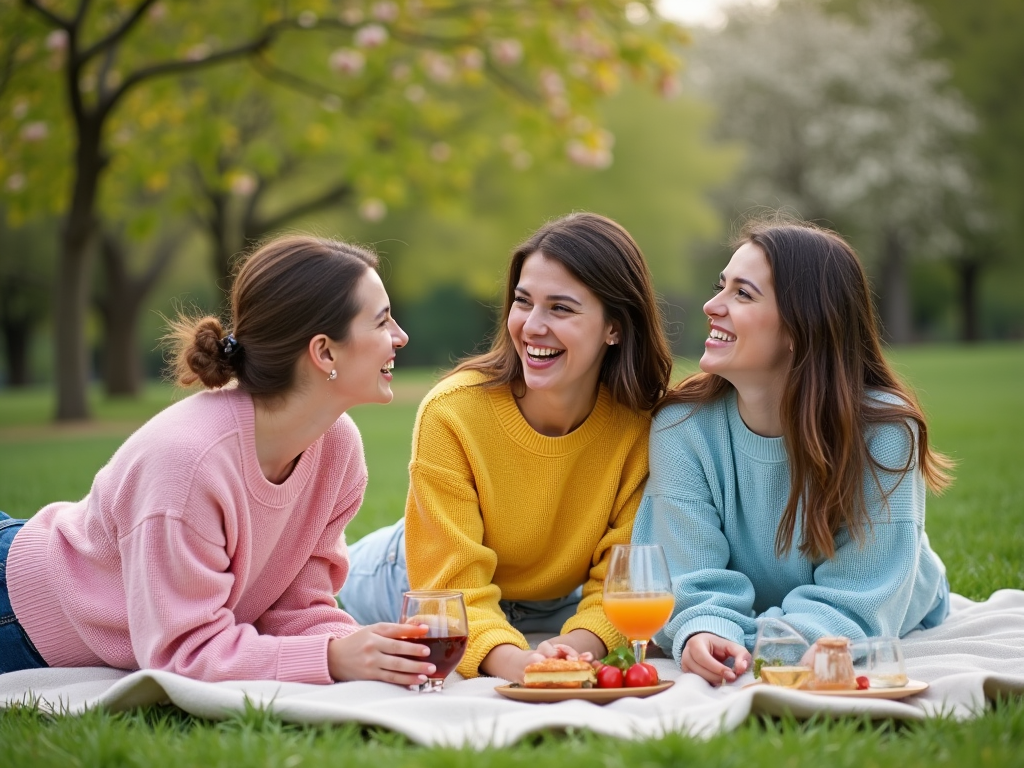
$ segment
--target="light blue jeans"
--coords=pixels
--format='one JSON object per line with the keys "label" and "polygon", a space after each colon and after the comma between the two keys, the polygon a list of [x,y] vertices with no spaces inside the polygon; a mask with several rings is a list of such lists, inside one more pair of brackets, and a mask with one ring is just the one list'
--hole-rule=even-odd
{"label": "light blue jeans", "polygon": [[[369,534],[349,547],[350,567],[349,574],[338,596],[343,607],[358,623],[365,625],[380,622],[399,622],[404,593],[410,589],[405,554],[405,524],[402,518],[396,523]],[[558,636],[564,623],[575,614],[582,595],[582,586],[565,597],[538,601],[518,601],[500,600],[499,605],[511,625],[523,633],[545,633]]]}

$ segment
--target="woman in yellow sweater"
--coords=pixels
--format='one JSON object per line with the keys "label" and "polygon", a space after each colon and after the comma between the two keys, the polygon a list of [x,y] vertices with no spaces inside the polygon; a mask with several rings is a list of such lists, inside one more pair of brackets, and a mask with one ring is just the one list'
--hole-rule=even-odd
{"label": "woman in yellow sweater", "polygon": [[[668,385],[672,362],[645,260],[631,236],[615,222],[591,213],[575,213],[547,224],[514,251],[509,265],[502,323],[489,352],[463,361],[429,393],[421,404],[414,429],[409,491],[404,520],[371,534],[352,546],[350,575],[339,597],[359,623],[397,620],[403,591],[410,587],[463,590],[469,619],[469,642],[459,672],[468,677],[484,674],[521,682],[524,667],[542,656],[589,654],[598,657],[625,640],[606,620],[602,606],[603,581],[613,544],[628,542],[648,471],[649,410]],[[531,651],[523,632],[557,634]]]}

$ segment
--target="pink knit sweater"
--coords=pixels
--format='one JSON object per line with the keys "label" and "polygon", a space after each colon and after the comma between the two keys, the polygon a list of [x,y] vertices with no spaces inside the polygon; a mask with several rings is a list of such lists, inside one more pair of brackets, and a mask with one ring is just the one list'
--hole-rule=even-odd
{"label": "pink knit sweater", "polygon": [[347,636],[359,627],[335,604],[334,596],[348,573],[348,559],[342,530],[360,506],[367,479],[359,431],[348,416],[343,416],[301,456],[288,480],[277,486],[263,476],[256,456],[254,406],[250,396],[235,389],[198,393],[167,408],[133,434],[98,473],[89,494],[82,501],[52,503],[35,515],[16,536],[8,558],[8,584],[15,614],[48,665],[162,669],[202,680],[254,679],[328,683],[327,648],[329,638]]}

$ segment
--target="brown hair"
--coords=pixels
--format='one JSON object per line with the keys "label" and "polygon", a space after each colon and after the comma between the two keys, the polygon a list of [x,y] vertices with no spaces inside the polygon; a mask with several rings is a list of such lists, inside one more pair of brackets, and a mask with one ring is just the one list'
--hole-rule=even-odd
{"label": "brown hair", "polygon": [[[766,222],[748,222],[735,246],[750,243],[762,249],[771,270],[782,328],[792,341],[794,362],[786,377],[781,404],[783,436],[790,464],[790,494],[776,533],[775,548],[780,558],[792,547],[798,509],[803,508],[800,552],[811,559],[830,558],[835,554],[835,535],[845,525],[860,543],[872,525],[863,492],[865,473],[870,472],[886,500],[877,471],[908,473],[917,465],[930,489],[939,492],[951,482],[951,460],[929,448],[926,419],[911,389],[897,377],[883,355],[867,278],[855,252],[838,234],[803,222]],[[906,428],[911,446],[915,445],[903,467],[884,467],[870,455],[865,437],[869,426],[881,423],[898,423]],[[719,375],[698,372],[683,381],[660,401],[658,409],[673,403],[708,403],[725,395],[733,386]],[[867,390],[896,396],[897,404],[867,396]]]}
{"label": "brown hair", "polygon": [[621,338],[619,343],[609,347],[602,362],[599,380],[606,385],[615,400],[635,410],[650,410],[667,389],[672,370],[672,358],[662,327],[662,319],[646,263],[638,246],[626,230],[612,220],[596,214],[580,212],[568,215],[548,223],[515,249],[509,262],[502,315],[489,351],[462,361],[451,371],[478,370],[487,374],[489,386],[510,385],[516,390],[523,387],[522,365],[506,325],[514,300],[523,265],[528,257],[538,252],[560,263],[601,301],[607,319],[618,324]]}
{"label": "brown hair", "polygon": [[169,347],[174,379],[184,387],[200,382],[205,388],[219,388],[236,379],[239,388],[257,397],[272,399],[288,392],[293,387],[296,363],[312,337],[322,332],[337,342],[345,340],[352,320],[361,308],[356,297],[356,284],[368,269],[377,269],[377,256],[361,248],[338,241],[303,235],[286,235],[263,243],[242,264],[231,289],[231,334],[226,333],[219,318],[208,316],[196,318],[180,315],[169,323],[170,328],[164,339]]}

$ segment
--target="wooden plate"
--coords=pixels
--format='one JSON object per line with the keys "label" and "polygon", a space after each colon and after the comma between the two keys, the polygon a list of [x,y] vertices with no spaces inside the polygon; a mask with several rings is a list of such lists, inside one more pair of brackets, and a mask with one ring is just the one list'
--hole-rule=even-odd
{"label": "wooden plate", "polygon": [[580,699],[599,704],[604,704],[617,699],[628,697],[644,698],[662,692],[673,685],[675,681],[666,681],[654,686],[626,688],[553,689],[529,688],[508,685],[496,686],[495,691],[504,697],[518,701],[551,703],[573,699]]}
{"label": "wooden plate", "polygon": [[798,689],[787,689],[758,682],[747,685],[743,688],[760,687],[775,687],[784,690],[796,690],[801,693],[807,693],[820,696],[833,696],[857,698],[868,698],[898,700],[921,693],[929,687],[928,683],[919,681],[910,680],[905,686],[892,688],[871,688],[860,690],[820,690]]}

